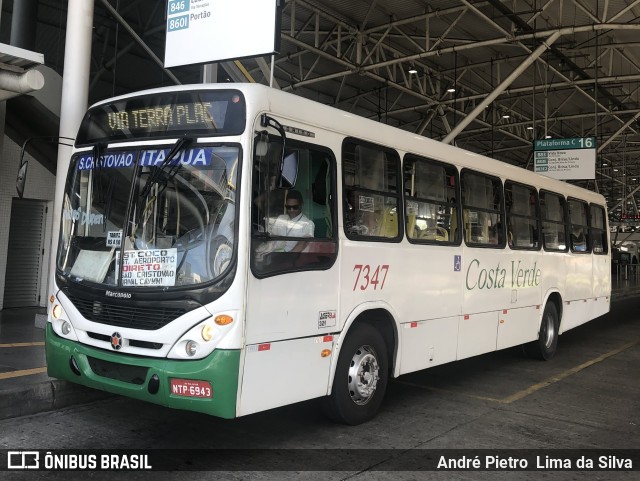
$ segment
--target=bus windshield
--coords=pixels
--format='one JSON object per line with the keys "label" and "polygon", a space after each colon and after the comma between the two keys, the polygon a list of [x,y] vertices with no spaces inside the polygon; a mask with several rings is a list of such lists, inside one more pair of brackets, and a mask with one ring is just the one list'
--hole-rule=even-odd
{"label": "bus windshield", "polygon": [[240,148],[236,145],[191,146],[177,149],[172,147],[109,150],[99,155],[100,162],[94,163],[95,150],[76,155],[72,160],[63,200],[62,223],[57,265],[62,275],[76,282],[87,282],[122,288],[167,288],[206,283],[223,276],[228,270],[235,250],[236,182]]}

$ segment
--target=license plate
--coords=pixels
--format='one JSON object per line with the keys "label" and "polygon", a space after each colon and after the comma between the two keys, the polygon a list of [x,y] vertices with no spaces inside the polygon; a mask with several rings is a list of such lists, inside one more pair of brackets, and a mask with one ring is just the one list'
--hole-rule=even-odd
{"label": "license plate", "polygon": [[171,379],[171,393],[174,395],[186,397],[208,398],[212,398],[213,393],[211,384],[209,382],[196,380]]}

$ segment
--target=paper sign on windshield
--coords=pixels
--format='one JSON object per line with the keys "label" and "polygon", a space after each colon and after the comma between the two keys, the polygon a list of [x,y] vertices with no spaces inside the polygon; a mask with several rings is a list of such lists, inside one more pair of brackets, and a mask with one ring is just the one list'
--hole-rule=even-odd
{"label": "paper sign on windshield", "polygon": [[127,286],[144,287],[171,286],[175,286],[177,259],[177,248],[170,249],[130,250],[124,252],[122,271],[122,285]]}

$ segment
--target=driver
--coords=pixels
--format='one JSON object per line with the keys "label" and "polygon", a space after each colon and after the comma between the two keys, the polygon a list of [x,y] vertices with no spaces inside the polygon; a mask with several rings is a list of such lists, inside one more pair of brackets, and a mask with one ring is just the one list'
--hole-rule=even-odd
{"label": "driver", "polygon": [[[296,190],[290,190],[287,194],[285,204],[286,214],[280,215],[270,227],[269,232],[272,236],[295,237],[314,237],[315,224],[302,213],[303,203],[303,199],[301,193]],[[306,246],[306,241],[297,241],[277,241],[278,244],[276,250],[282,250],[286,252],[302,252]]]}

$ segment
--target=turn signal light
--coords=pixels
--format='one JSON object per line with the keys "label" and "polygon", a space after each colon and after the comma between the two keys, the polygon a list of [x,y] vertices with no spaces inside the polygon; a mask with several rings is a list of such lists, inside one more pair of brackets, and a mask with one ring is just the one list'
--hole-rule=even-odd
{"label": "turn signal light", "polygon": [[52,293],[49,299],[50,303],[53,303],[55,300],[55,298],[53,294]]}
{"label": "turn signal light", "polygon": [[227,325],[233,322],[233,318],[231,316],[222,314],[224,315],[219,315],[215,317],[214,322],[218,325],[222,326]]}
{"label": "turn signal light", "polygon": [[321,352],[321,357],[327,357],[331,355],[331,350],[329,349],[323,349]]}
{"label": "turn signal light", "polygon": [[58,319],[62,314],[62,309],[60,305],[59,304],[55,304],[52,310],[52,316],[56,319]]}

